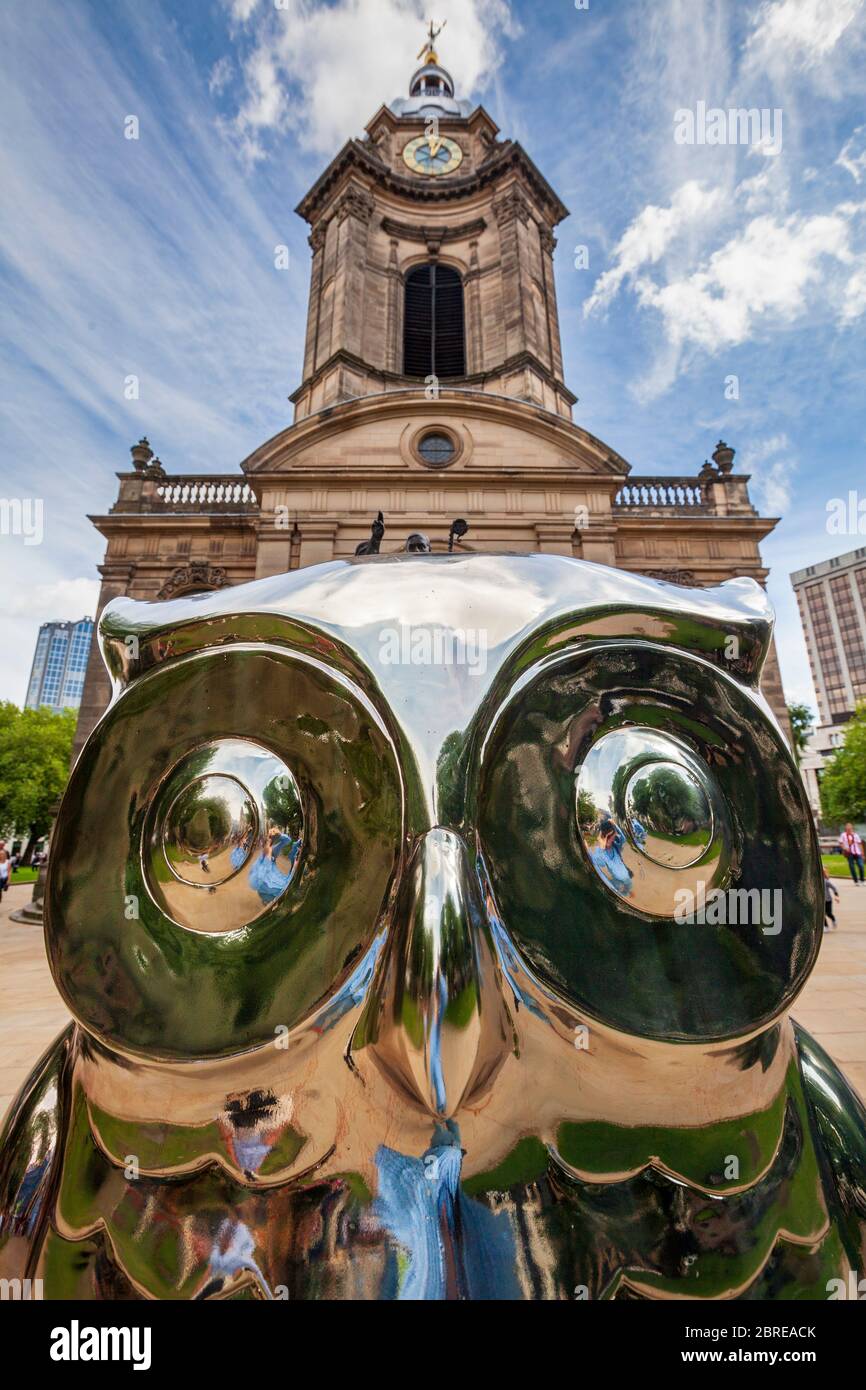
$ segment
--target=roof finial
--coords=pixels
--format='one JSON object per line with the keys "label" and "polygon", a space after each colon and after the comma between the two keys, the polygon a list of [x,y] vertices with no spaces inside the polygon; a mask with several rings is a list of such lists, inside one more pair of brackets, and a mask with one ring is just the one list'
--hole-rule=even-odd
{"label": "roof finial", "polygon": [[443,21],[437,28],[434,20],[431,19],[429,25],[428,36],[426,41],[417,55],[418,60],[423,58],[425,63],[438,63],[438,57],[434,47],[435,42],[442,31],[447,24],[447,20]]}

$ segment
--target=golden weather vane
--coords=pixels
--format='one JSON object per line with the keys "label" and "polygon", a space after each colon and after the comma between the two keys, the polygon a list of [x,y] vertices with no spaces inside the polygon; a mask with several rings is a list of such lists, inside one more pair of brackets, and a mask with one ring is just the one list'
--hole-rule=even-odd
{"label": "golden weather vane", "polygon": [[437,28],[434,20],[431,19],[428,32],[428,37],[417,56],[419,60],[427,55],[432,55],[432,61],[436,61],[436,56],[434,46],[435,42],[447,24],[447,20],[443,21]]}

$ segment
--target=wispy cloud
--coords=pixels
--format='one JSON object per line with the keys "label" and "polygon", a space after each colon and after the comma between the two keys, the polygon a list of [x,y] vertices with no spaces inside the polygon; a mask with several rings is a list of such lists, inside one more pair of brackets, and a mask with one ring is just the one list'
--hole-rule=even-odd
{"label": "wispy cloud", "polygon": [[844,38],[850,36],[852,27],[863,12],[865,0],[800,0],[764,0],[755,14],[752,31],[746,44],[746,58],[753,66],[772,70],[782,63],[790,63],[804,70],[815,70],[830,57]]}
{"label": "wispy cloud", "polygon": [[798,467],[787,434],[781,433],[765,439],[758,437],[749,441],[738,461],[738,467],[752,477],[752,490],[756,501],[766,515],[779,516],[786,514],[791,502],[793,481]]}
{"label": "wispy cloud", "polygon": [[866,125],[861,125],[856,128],[848,138],[839,154],[836,163],[847,171],[858,184],[866,175]]}

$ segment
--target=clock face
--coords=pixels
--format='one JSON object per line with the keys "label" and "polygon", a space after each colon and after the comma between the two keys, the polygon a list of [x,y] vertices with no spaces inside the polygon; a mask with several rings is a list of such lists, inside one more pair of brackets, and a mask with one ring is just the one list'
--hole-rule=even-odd
{"label": "clock face", "polygon": [[447,137],[422,135],[411,140],[403,150],[403,160],[412,172],[430,176],[449,174],[457,169],[463,160],[463,151],[457,143]]}

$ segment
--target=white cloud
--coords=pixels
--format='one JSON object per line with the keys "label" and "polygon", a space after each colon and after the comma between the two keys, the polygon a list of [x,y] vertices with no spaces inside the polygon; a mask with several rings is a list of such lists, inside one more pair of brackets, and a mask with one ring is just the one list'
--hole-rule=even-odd
{"label": "white cloud", "polygon": [[[786,174],[775,165],[739,183],[728,199],[720,187],[708,189],[692,181],[680,187],[666,209],[650,204],[637,215],[614,249],[612,266],[597,281],[584,307],[585,316],[608,307],[623,287],[630,286],[639,305],[660,315],[665,342],[655,349],[646,374],[633,390],[644,403],[668,389],[674,383],[687,351],[711,354],[745,344],[759,332],[784,327],[812,312],[825,315],[828,309],[845,325],[863,313],[866,252],[860,228],[866,204],[842,201],[825,213],[785,213],[789,192]],[[730,230],[741,209],[748,215],[744,225]],[[712,252],[707,243],[721,235],[727,238]]]}
{"label": "white cloud", "polygon": [[849,264],[852,260],[848,220],[837,210],[834,214],[805,217],[794,214],[780,222],[770,214],[757,217],[719,249],[701,269],[660,285],[643,276],[635,285],[641,304],[656,308],[663,316],[668,337],[675,344],[693,344],[710,352],[747,341],[762,318],[789,323],[805,310],[807,290],[825,282],[825,261]]}
{"label": "white cloud", "polygon": [[248,21],[258,6],[259,0],[230,0],[230,13],[232,18],[238,23],[243,24]]}
{"label": "white cloud", "polygon": [[752,477],[751,489],[763,515],[777,516],[785,514],[791,501],[791,492],[798,465],[796,459],[791,456],[788,436],[781,433],[764,440],[752,440],[743,450],[738,460],[738,469]]}
{"label": "white cloud", "polygon": [[863,12],[864,0],[764,0],[757,11],[746,47],[746,59],[757,67],[778,68],[780,62],[788,62],[802,69],[815,68],[831,55],[852,24]]}
{"label": "white cloud", "polygon": [[76,620],[85,616],[95,617],[100,587],[98,579],[81,577],[73,579],[38,584],[31,588],[17,590],[13,587],[6,591],[3,601],[4,617],[12,619],[24,617],[37,625],[47,621],[61,621]]}
{"label": "white cloud", "polygon": [[847,325],[852,323],[866,312],[866,268],[856,270],[846,284],[840,315],[842,323]]}
{"label": "white cloud", "polygon": [[[294,0],[289,9],[276,11],[257,29],[255,46],[243,65],[247,91],[233,126],[245,155],[254,160],[264,157],[263,131],[292,130],[306,148],[331,155],[350,137],[358,135],[383,100],[406,92],[423,32],[422,0],[339,0],[326,6],[310,0]],[[451,21],[438,46],[441,60],[455,78],[459,94],[467,98],[484,87],[496,74],[500,36],[519,32],[507,0],[440,0],[436,18]]]}
{"label": "white cloud", "polygon": [[842,149],[836,161],[838,165],[847,170],[858,184],[866,174],[866,125],[861,125],[854,130]]}
{"label": "white cloud", "polygon": [[212,95],[220,95],[230,81],[233,71],[232,61],[227,57],[221,57],[212,67],[208,83],[209,89]]}
{"label": "white cloud", "polygon": [[708,189],[698,182],[690,181],[682,185],[667,208],[652,205],[645,207],[626,231],[614,249],[615,264],[598,279],[589,298],[584,305],[584,316],[607,307],[625,281],[633,278],[644,265],[657,264],[679,234],[692,223],[711,214],[719,205],[722,195],[720,189]]}

